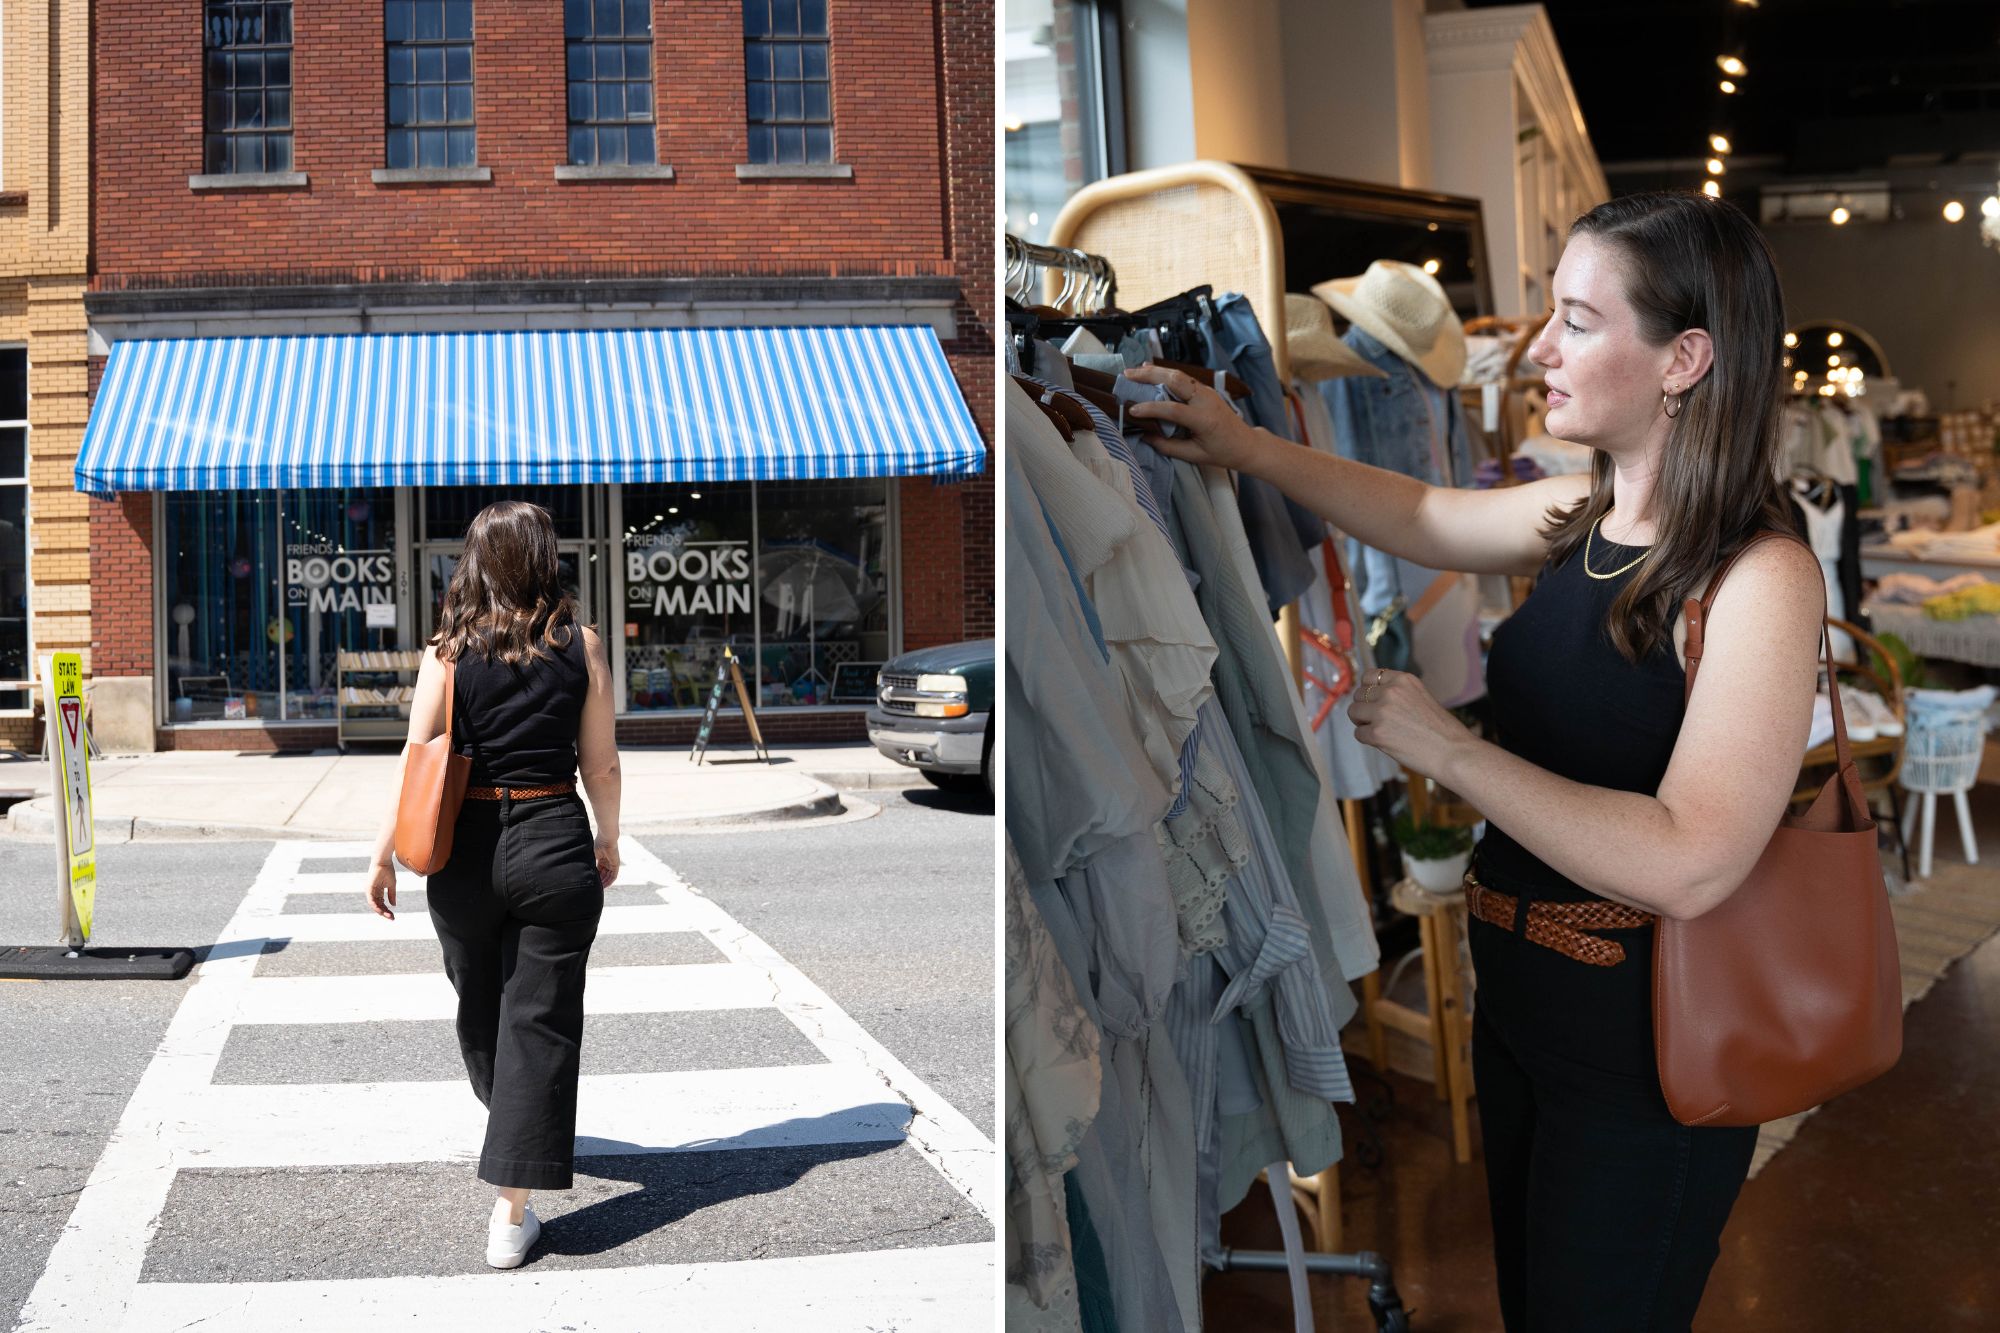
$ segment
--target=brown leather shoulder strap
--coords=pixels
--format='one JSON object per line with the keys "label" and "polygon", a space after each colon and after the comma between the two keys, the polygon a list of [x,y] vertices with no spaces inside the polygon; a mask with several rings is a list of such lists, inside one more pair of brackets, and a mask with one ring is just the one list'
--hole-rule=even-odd
{"label": "brown leather shoulder strap", "polygon": [[1724,561],[1712,577],[1704,594],[1699,598],[1688,598],[1684,600],[1683,615],[1686,625],[1685,644],[1687,691],[1691,693],[1694,679],[1703,651],[1706,623],[1712,603],[1725,577],[1737,561],[1756,544],[1767,539],[1789,539],[1803,546],[1804,542],[1791,533],[1775,529],[1766,529],[1754,534]]}

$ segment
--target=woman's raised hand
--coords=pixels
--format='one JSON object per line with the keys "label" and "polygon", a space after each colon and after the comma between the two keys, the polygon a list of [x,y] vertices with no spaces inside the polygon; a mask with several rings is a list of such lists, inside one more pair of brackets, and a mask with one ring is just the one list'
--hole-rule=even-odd
{"label": "woman's raised hand", "polygon": [[1160,452],[1173,458],[1241,471],[1257,449],[1259,431],[1243,420],[1217,390],[1176,369],[1147,364],[1125,370],[1126,376],[1139,382],[1164,386],[1176,401],[1141,402],[1127,405],[1126,412],[1131,419],[1170,422],[1185,432],[1172,440],[1150,432],[1141,438]]}

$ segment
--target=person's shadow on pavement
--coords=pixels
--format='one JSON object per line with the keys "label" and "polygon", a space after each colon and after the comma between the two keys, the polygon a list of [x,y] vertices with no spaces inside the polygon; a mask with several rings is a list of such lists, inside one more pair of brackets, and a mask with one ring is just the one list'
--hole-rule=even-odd
{"label": "person's shadow on pavement", "polygon": [[[633,1182],[641,1187],[549,1219],[528,1265],[542,1254],[593,1255],[612,1250],[703,1211],[740,1198],[786,1190],[818,1166],[894,1150],[907,1141],[902,1137],[853,1142],[813,1142],[861,1119],[907,1123],[908,1108],[900,1103],[847,1108],[824,1116],[757,1127],[742,1134],[675,1151],[646,1151],[641,1145],[597,1138],[579,1138],[575,1169],[577,1176]],[[702,1254],[695,1259],[722,1259],[722,1254]]]}

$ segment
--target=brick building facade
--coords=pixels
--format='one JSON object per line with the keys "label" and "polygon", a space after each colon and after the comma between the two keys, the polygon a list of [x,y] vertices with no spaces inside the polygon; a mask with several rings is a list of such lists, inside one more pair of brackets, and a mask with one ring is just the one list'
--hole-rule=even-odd
{"label": "brick building facade", "polygon": [[[111,352],[122,342],[570,330],[928,326],[982,438],[994,437],[992,7],[989,3],[805,4],[804,36],[823,10],[830,161],[757,161],[760,112],[746,70],[767,58],[741,0],[637,0],[622,7],[624,50],[647,47],[652,163],[573,163],[578,116],[578,65],[577,6],[503,0],[415,0],[415,27],[399,33],[396,0],[345,0],[298,7],[288,31],[217,28],[214,8],[99,0],[94,28],[89,390],[94,401]],[[383,647],[392,636],[355,616],[302,617],[293,551],[356,549],[292,542],[333,522],[393,544],[400,602],[394,647],[413,648],[430,625],[421,602],[467,498],[402,486],[344,490],[332,504],[303,490],[219,500],[130,490],[68,501],[89,523],[90,687],[99,734],[121,747],[302,748],[331,744],[323,666],[335,649]],[[554,498],[577,512],[574,551],[602,624],[637,632],[620,733],[629,741],[680,741],[693,731],[685,680],[695,654],[625,611],[639,596],[607,572],[637,539],[638,507],[747,505],[770,532],[779,513],[814,557],[821,611],[757,589],[755,649],[766,733],[784,739],[859,737],[852,677],[838,672],[898,650],[994,633],[993,489],[984,473],[961,481],[912,476],[830,482],[824,517],[809,481],[716,484],[709,495],[653,487],[643,504],[615,480]],[[457,37],[467,52],[470,162],[392,167],[397,38]],[[286,143],[261,170],[215,170],[214,143],[241,128],[245,97],[267,132],[288,116]],[[859,602],[850,630],[829,618],[820,559],[840,566]],[[251,533],[225,573],[196,548]],[[621,105],[638,105],[627,54]],[[795,5],[769,11],[782,38]]]}

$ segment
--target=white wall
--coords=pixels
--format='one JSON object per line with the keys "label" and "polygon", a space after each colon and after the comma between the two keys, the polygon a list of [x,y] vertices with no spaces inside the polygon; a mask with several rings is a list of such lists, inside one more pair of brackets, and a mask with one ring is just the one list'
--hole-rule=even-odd
{"label": "white wall", "polygon": [[1188,0],[1132,0],[1124,6],[1124,35],[1129,167],[1134,170],[1176,164],[1197,158],[1190,61]]}
{"label": "white wall", "polygon": [[[1279,63],[1265,76],[1282,89],[1290,168],[1310,173],[1417,188],[1430,185],[1431,153],[1428,65],[1423,24],[1424,0],[1277,0],[1282,46]],[[1223,0],[1190,0],[1232,10]]]}
{"label": "white wall", "polygon": [[1290,163],[1285,82],[1281,76],[1285,45],[1281,16],[1287,0],[1191,0],[1188,12],[1189,58],[1197,156],[1249,165],[1284,167]]}

